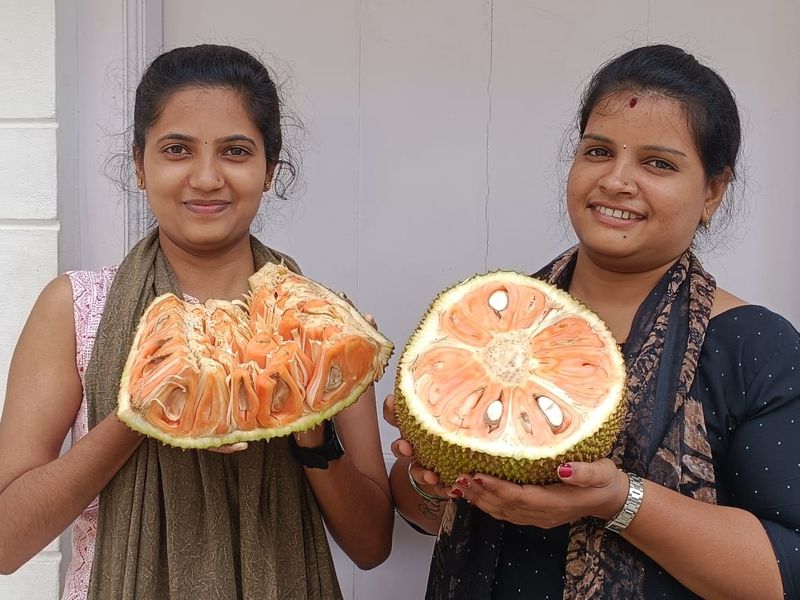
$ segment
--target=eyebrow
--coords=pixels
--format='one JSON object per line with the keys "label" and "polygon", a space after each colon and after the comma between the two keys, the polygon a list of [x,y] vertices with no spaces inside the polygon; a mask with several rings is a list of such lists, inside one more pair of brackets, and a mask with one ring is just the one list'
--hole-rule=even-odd
{"label": "eyebrow", "polygon": [[[688,158],[684,152],[667,146],[657,145],[649,145],[641,147],[641,150],[649,152],[666,153],[679,156],[684,158]],[[584,140],[588,139],[612,145],[614,144],[611,139],[601,135],[590,133],[585,133],[582,138]]]}
{"label": "eyebrow", "polygon": [[[198,141],[196,137],[174,132],[170,132],[160,137],[157,141],[157,144],[167,140],[185,141],[184,142],[194,143]],[[233,134],[216,140],[217,143],[243,142],[248,142],[255,146],[258,144],[251,138],[242,134]]]}

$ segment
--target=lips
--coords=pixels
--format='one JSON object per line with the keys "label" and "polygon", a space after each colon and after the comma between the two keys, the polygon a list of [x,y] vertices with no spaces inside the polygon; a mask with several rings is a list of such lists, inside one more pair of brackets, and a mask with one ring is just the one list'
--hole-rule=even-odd
{"label": "lips", "polygon": [[224,211],[230,204],[229,202],[222,200],[191,200],[184,203],[187,209],[192,212],[198,214],[215,214]]}
{"label": "lips", "polygon": [[628,221],[633,221],[642,220],[644,217],[638,214],[626,210],[618,209],[614,209],[600,205],[594,205],[592,209],[605,216]]}

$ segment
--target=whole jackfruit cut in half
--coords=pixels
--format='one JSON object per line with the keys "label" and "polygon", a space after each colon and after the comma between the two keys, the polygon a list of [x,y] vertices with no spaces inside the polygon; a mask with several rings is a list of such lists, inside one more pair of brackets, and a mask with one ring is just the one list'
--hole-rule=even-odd
{"label": "whole jackfruit cut in half", "polygon": [[396,412],[401,435],[413,445],[417,460],[449,484],[462,473],[485,473],[519,483],[544,483],[557,481],[556,468],[563,461],[592,461],[607,455],[618,435],[625,412],[625,363],[614,338],[599,317],[568,294],[543,281],[514,272],[500,271],[472,277],[438,295],[408,342],[399,361],[396,385]]}
{"label": "whole jackfruit cut in half", "polygon": [[187,302],[170,293],[157,297],[148,307],[140,320],[121,380],[117,414],[130,428],[178,448],[208,448],[244,441],[273,438],[314,427],[355,402],[371,382],[381,379],[394,345],[376,330],[349,302],[323,285],[271,262],[249,278],[250,293],[241,301],[208,300],[203,304]]}

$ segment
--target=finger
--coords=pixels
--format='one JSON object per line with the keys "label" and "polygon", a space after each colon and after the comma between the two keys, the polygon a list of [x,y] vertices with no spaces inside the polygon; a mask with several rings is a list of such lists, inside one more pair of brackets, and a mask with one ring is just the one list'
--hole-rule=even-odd
{"label": "finger", "polygon": [[247,442],[239,442],[234,444],[226,445],[214,448],[209,448],[210,451],[218,453],[229,454],[246,450],[248,446]]}
{"label": "finger", "polygon": [[[440,486],[440,481],[438,475],[434,472],[425,468],[425,467],[414,462],[412,462],[410,469],[411,476],[417,483],[430,485],[433,486]],[[444,485],[445,493],[448,488]]]}
{"label": "finger", "polygon": [[405,439],[399,438],[393,441],[390,447],[395,457],[400,458],[412,458],[414,453],[413,447]]}
{"label": "finger", "polygon": [[[430,485],[440,485],[440,479],[438,475],[433,471],[427,469],[421,468],[421,473],[420,477],[421,481]],[[447,488],[448,490],[447,486],[442,486],[446,492]],[[444,494],[444,492],[441,493]]]}
{"label": "finger", "polygon": [[574,462],[564,463],[557,468],[557,474],[562,482],[579,487],[607,487],[612,484],[615,480],[618,470],[616,466],[611,460],[605,458],[590,463],[580,462]]}
{"label": "finger", "polygon": [[397,424],[395,408],[395,398],[393,394],[386,395],[383,405],[383,416],[384,420],[395,427],[397,427]]}

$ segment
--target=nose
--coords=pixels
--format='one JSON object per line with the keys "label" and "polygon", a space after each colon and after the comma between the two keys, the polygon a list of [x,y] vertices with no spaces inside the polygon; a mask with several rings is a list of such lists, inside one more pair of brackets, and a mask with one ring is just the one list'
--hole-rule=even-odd
{"label": "nose", "polygon": [[616,159],[607,163],[608,169],[598,182],[602,190],[609,195],[620,194],[635,194],[637,189],[636,183],[635,162],[623,158],[617,157]]}
{"label": "nose", "polygon": [[215,156],[198,156],[191,171],[189,181],[190,186],[201,191],[213,191],[221,188],[225,184],[224,180],[223,173]]}

